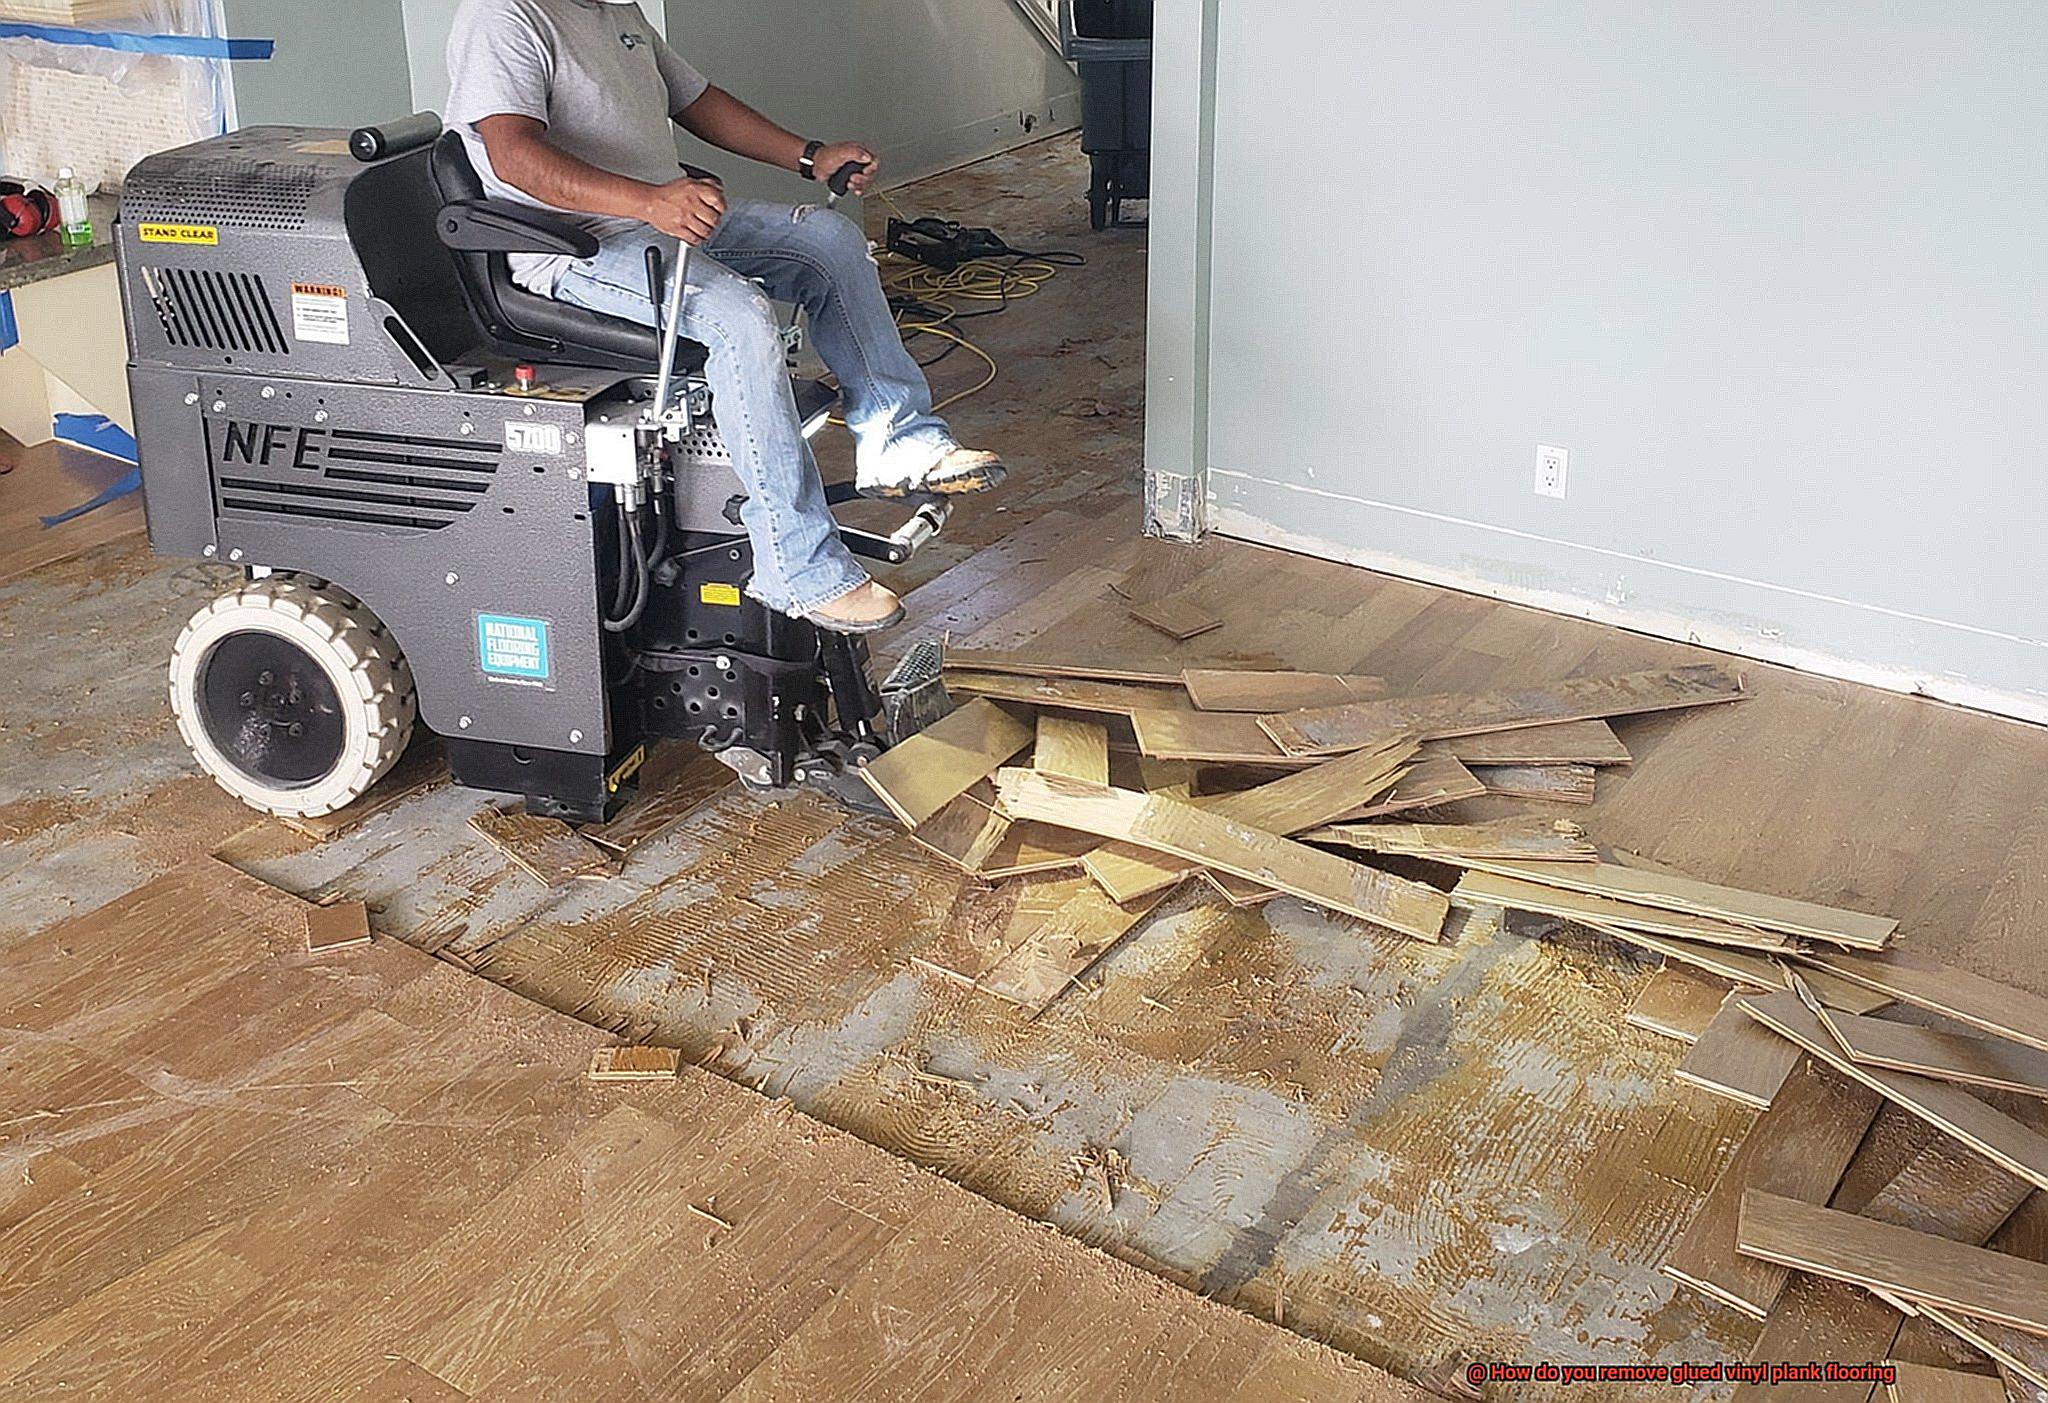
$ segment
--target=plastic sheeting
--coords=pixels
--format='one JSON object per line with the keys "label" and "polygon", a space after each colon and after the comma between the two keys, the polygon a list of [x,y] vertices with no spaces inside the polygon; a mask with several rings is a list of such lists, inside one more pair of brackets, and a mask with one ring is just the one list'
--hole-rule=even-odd
{"label": "plastic sheeting", "polygon": [[[153,52],[147,40],[167,36],[182,39],[220,40],[226,37],[217,0],[135,0],[118,20],[101,20],[49,39],[0,29],[0,170],[50,184],[61,167],[70,166],[90,188],[115,189],[135,162],[150,154],[224,132],[233,120],[231,87],[224,59]],[[17,19],[35,22],[48,4],[20,8],[0,0],[0,24]],[[136,39],[99,38],[101,31]]]}

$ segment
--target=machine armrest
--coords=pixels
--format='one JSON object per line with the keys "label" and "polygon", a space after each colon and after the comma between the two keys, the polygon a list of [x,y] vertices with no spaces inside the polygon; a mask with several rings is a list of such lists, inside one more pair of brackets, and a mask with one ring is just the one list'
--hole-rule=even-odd
{"label": "machine armrest", "polygon": [[550,212],[504,200],[471,200],[443,205],[436,220],[441,243],[458,252],[565,255],[581,259],[593,258],[600,245],[591,233]]}

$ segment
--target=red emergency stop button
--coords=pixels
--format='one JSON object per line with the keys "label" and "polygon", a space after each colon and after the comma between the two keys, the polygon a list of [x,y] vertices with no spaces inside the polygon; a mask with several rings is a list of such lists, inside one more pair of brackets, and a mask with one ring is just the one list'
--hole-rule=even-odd
{"label": "red emergency stop button", "polygon": [[536,385],[537,375],[535,367],[529,364],[522,364],[515,367],[513,374],[514,386],[517,391],[522,393],[531,392]]}

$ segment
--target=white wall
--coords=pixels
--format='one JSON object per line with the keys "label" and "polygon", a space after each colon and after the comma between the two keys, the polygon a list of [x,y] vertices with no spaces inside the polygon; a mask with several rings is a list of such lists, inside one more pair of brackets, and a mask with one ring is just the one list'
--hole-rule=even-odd
{"label": "white wall", "polygon": [[[1151,470],[1202,481],[1213,528],[1819,670],[2048,720],[2048,600],[2036,539],[2048,513],[2048,84],[2048,7],[2016,0],[1678,4],[1569,0],[1537,6],[1494,0],[1196,0],[1161,8],[1161,124],[1155,160],[1155,351]],[[1555,502],[1532,492],[1538,443],[1571,449],[1569,497]]]}

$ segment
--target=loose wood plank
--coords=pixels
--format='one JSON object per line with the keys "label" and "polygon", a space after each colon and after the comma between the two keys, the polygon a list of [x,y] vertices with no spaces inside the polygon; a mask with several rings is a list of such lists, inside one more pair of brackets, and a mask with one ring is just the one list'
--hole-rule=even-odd
{"label": "loose wood plank", "polygon": [[[1368,800],[1396,781],[1416,749],[1412,742],[1399,742],[1379,750],[1360,750],[1284,776],[1248,790],[1187,800],[1191,806],[1235,823],[1284,837],[1314,828]],[[1199,864],[1114,843],[1086,860],[1087,870],[1116,901],[1128,901],[1169,888],[1193,873]]]}
{"label": "loose wood plank", "polygon": [[1013,827],[1008,819],[994,812],[995,795],[992,784],[984,780],[974,785],[910,832],[912,840],[971,874],[980,875],[993,854]]}
{"label": "loose wood plank", "polygon": [[1994,1375],[1975,1374],[1900,1361],[1889,1361],[1894,1371],[1893,1380],[1885,1385],[1889,1403],[2006,1403],[2007,1393],[2003,1382]]}
{"label": "loose wood plank", "polygon": [[1676,911],[1781,934],[1871,948],[1883,946],[1898,928],[1896,920],[1826,907],[1812,903],[1703,882],[1693,878],[1606,863],[1564,866],[1506,861],[1489,861],[1473,865],[1506,877],[1547,884],[1582,893]]}
{"label": "loose wood plank", "polygon": [[1022,750],[1035,737],[1033,727],[989,700],[979,699],[969,702],[870,763],[860,772],[864,780],[901,821],[914,830]]}
{"label": "loose wood plank", "polygon": [[1038,678],[1005,674],[948,671],[944,678],[950,692],[982,698],[1072,711],[1125,716],[1144,711],[1179,711],[1195,715],[1182,689],[1082,679]]}
{"label": "loose wood plank", "polygon": [[1426,941],[1438,941],[1449,910],[1446,898],[1429,887],[1351,863],[1284,838],[1239,824],[1173,799],[1087,785],[1012,768],[998,774],[998,788],[1004,807],[1013,816],[1060,824],[1213,867]]}
{"label": "loose wood plank", "polygon": [[1151,708],[1127,710],[1141,752],[1156,758],[1194,762],[1288,768],[1300,768],[1316,763],[1318,757],[1289,757],[1261,727],[1258,718],[1250,714]]}
{"label": "loose wood plank", "polygon": [[1202,875],[1207,882],[1235,908],[1244,908],[1262,905],[1282,895],[1279,891],[1230,874],[1204,870]]}
{"label": "loose wood plank", "polygon": [[1384,694],[1385,682],[1378,677],[1287,671],[1198,669],[1185,669],[1180,678],[1196,708],[1207,711],[1267,713],[1374,699]]}
{"label": "loose wood plank", "polygon": [[1178,641],[1183,642],[1223,626],[1223,620],[1185,596],[1175,595],[1130,608],[1131,617]]}
{"label": "loose wood plank", "polygon": [[1032,768],[1106,787],[1109,782],[1109,751],[1107,730],[1103,725],[1046,711],[1038,716]]}
{"label": "loose wood plank", "polygon": [[[1786,967],[1766,955],[1595,923],[1592,927],[1612,937],[1737,983],[1770,990],[1789,988]],[[1811,989],[1825,1006],[1864,1015],[1888,1006],[1893,1002],[1886,996],[1811,969],[1803,973]]]}
{"label": "loose wood plank", "polygon": [[1801,961],[1862,986],[2043,1051],[2048,1051],[2048,1000],[1900,949],[1872,955],[1817,950],[1800,956]]}
{"label": "loose wood plank", "polygon": [[1008,823],[1007,831],[986,857],[976,874],[989,881],[1072,869],[1079,872],[1085,856],[1097,846],[1093,837],[1037,823]]}
{"label": "loose wood plank", "polygon": [[1320,828],[1304,835],[1304,840],[1348,847],[1358,851],[1414,857],[1461,866],[1467,858],[1489,858],[1526,861],[1598,861],[1598,849],[1585,837],[1585,830],[1574,822],[1522,816],[1472,825],[1396,823],[1370,824],[1341,824]]}
{"label": "loose wood plank", "polygon": [[1863,1084],[2037,1188],[2048,1189],[2048,1137],[1956,1086],[1928,1078],[1859,1064],[1845,1054],[1820,1019],[1794,992],[1740,997],[1739,1004],[1751,1016],[1837,1070]]}
{"label": "loose wood plank", "polygon": [[575,880],[605,880],[619,875],[619,865],[602,850],[582,839],[575,829],[559,820],[532,816],[520,805],[488,808],[470,817],[469,825],[510,861],[552,889]]}
{"label": "loose wood plank", "polygon": [[1668,964],[1655,973],[1634,998],[1625,1017],[1626,1024],[1689,1044],[1697,1043],[1719,1013],[1730,991],[1727,987],[1690,973],[1677,964]]}
{"label": "loose wood plank", "polygon": [[366,905],[359,901],[343,901],[324,906],[311,906],[306,911],[307,946],[309,953],[320,953],[362,946],[370,943],[372,938]]}
{"label": "loose wood plank", "polygon": [[1801,1048],[1750,1018],[1740,1005],[1743,994],[1731,994],[1707,1029],[1680,1062],[1674,1073],[1676,1079],[1762,1110],[1770,1107],[1779,1091],[1803,1057]]}
{"label": "loose wood plank", "polygon": [[1472,772],[1487,794],[1543,802],[1589,805],[1596,801],[1597,771],[1589,765],[1484,765],[1472,767]]}
{"label": "loose wood plank", "polygon": [[1262,715],[1260,724],[1285,752],[1299,754],[1339,752],[1404,734],[1423,739],[1438,739],[1549,723],[1648,713],[1738,700],[1745,695],[1740,677],[1717,664],[1696,664],[1673,669],[1635,672],[1612,677],[1569,680],[1545,686],[1488,694],[1439,694]]}
{"label": "loose wood plank", "polygon": [[1736,1245],[1742,1195],[1752,1188],[1810,1203],[1825,1204],[1859,1148],[1882,1103],[1877,1093],[1809,1065],[1793,1074],[1751,1130],[1703,1202],[1688,1231],[1662,1266],[1667,1275],[1759,1320],[1765,1319],[1790,1275],[1786,1267],[1741,1254]]}
{"label": "loose wood plank", "polygon": [[623,860],[641,846],[657,838],[710,799],[738,781],[736,773],[713,756],[688,742],[673,741],[656,746],[641,772],[639,794],[609,823],[585,826],[578,831],[582,837]]}
{"label": "loose wood plank", "polygon": [[1150,668],[1117,664],[1066,662],[1048,658],[1037,649],[1027,653],[988,649],[959,649],[948,651],[943,664],[946,672],[997,673],[1056,679],[1086,680],[1171,687],[1180,684],[1182,670],[1165,662]]}
{"label": "loose wood plank", "polygon": [[600,1047],[594,1050],[587,1073],[588,1080],[603,1082],[612,1081],[673,1080],[679,1075],[681,1053],[677,1049],[641,1045]]}
{"label": "loose wood plank", "polygon": [[1596,767],[1627,766],[1633,758],[1606,720],[1596,719],[1540,725],[1452,738],[1443,743],[1466,765],[1529,766],[1589,765]]}
{"label": "loose wood plank", "polygon": [[1017,941],[980,976],[978,983],[985,990],[1021,1006],[1032,1018],[1043,1012],[1140,923],[1157,906],[1158,898],[1126,904],[1114,903],[1087,877],[1074,877],[1049,885],[1041,895],[1050,900],[1036,921],[1016,928]]}
{"label": "loose wood plank", "polygon": [[[1492,864],[1474,861],[1459,882],[1453,898],[1472,905],[1495,905],[1604,927],[1615,927],[1746,949],[1783,950],[1790,944],[1783,936],[1726,922],[1580,892],[1560,886],[1502,875],[1491,870]],[[1553,864],[1559,867],[1577,867],[1583,864]]]}
{"label": "loose wood plank", "polygon": [[2037,1334],[2048,1334],[2048,1266],[1750,1188],[1743,1196],[1737,1244],[1744,1253],[1917,1303],[1921,1301]]}
{"label": "loose wood plank", "polygon": [[1483,795],[1486,789],[1476,776],[1442,746],[1424,746],[1414,762],[1382,798],[1342,815],[1340,822],[1351,823],[1439,806]]}
{"label": "loose wood plank", "polygon": [[1834,1014],[1828,1025],[1851,1058],[1860,1064],[2048,1099],[2048,1054],[1999,1039],[1956,1033],[1888,1020]]}
{"label": "loose wood plank", "polygon": [[2038,1388],[2048,1391],[2048,1342],[2003,1325],[1977,1319],[1921,1302],[1915,1308],[1932,1323],[1948,1331]]}

